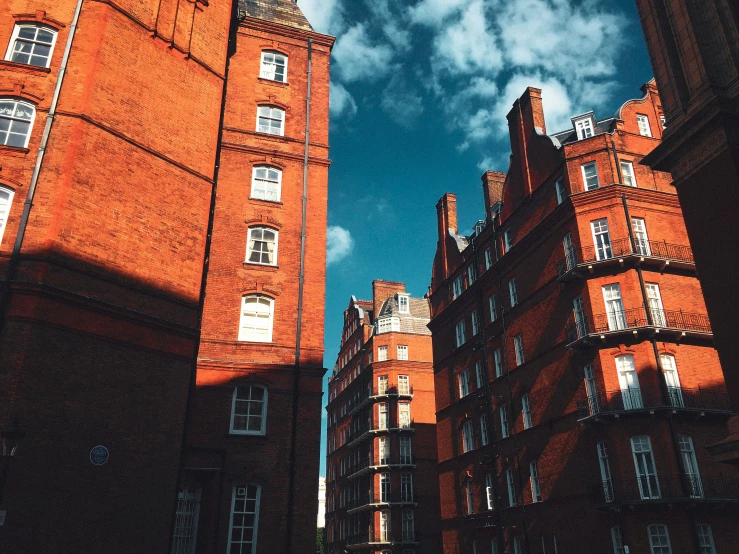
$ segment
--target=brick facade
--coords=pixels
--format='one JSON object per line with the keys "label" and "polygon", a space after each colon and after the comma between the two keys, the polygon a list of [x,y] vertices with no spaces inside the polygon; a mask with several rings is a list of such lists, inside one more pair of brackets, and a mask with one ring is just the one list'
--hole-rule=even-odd
{"label": "brick facade", "polygon": [[436,477],[437,452],[434,407],[434,385],[430,334],[427,328],[429,309],[427,299],[414,299],[406,294],[403,283],[373,281],[373,301],[352,299],[344,315],[344,324],[338,360],[329,382],[329,401],[327,407],[327,499],[325,539],[330,554],[340,554],[348,550],[367,553],[440,553],[439,514],[439,492]]}
{"label": "brick facade", "polygon": [[[673,554],[699,553],[700,532],[710,527],[717,552],[731,549],[738,537],[731,524],[738,511],[737,474],[715,463],[704,449],[720,435],[731,410],[679,203],[669,175],[638,164],[660,141],[662,111],[655,83],[643,86],[644,98],[626,102],[613,117],[598,121],[590,114],[573,117],[573,130],[547,135],[539,90],[528,88],[508,115],[512,153],[508,175],[488,171],[483,177],[486,219],[479,222],[470,238],[458,235],[455,194],[447,194],[438,202],[439,237],[430,292],[433,341],[443,541],[444,553],[507,553],[580,552],[585,544],[594,552],[623,554],[615,540],[634,554],[650,554],[650,534],[668,532]],[[472,383],[478,364],[486,371],[479,387]],[[651,454],[634,455],[635,449],[651,447]],[[634,462],[638,460],[645,476],[641,481]]]}

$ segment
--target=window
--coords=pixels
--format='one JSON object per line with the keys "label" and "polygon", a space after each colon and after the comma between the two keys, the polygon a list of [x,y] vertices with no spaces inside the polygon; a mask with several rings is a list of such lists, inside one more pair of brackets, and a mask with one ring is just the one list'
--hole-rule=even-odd
{"label": "window", "polygon": [[287,79],[287,66],[288,58],[283,54],[273,51],[262,51],[260,77],[266,79],[267,79],[285,83]]}
{"label": "window", "polygon": [[378,429],[387,429],[389,426],[389,413],[388,409],[387,404],[381,402],[378,406]]}
{"label": "window", "polygon": [[406,295],[398,295],[398,305],[399,313],[409,313],[409,297]]}
{"label": "window", "polygon": [[613,257],[607,218],[591,221],[591,228],[593,236],[596,256],[596,260],[605,260]]}
{"label": "window", "polygon": [[249,385],[236,387],[233,394],[231,415],[230,432],[234,434],[254,434],[263,435],[266,431],[266,423],[267,389],[261,386],[255,385]]}
{"label": "window", "polygon": [[390,473],[380,473],[380,502],[386,503],[390,501]]}
{"label": "window", "polygon": [[590,162],[582,165],[582,169],[583,177],[585,185],[585,190],[588,191],[597,189],[600,186],[598,173],[597,166],[595,162]]}
{"label": "window", "polygon": [[398,390],[399,394],[404,395],[410,394],[409,375],[398,375]]}
{"label": "window", "polygon": [[57,35],[56,31],[50,28],[36,25],[23,24],[15,26],[6,55],[5,59],[13,62],[45,68],[49,67],[51,58]]}
{"label": "window", "polygon": [[411,424],[410,409],[410,403],[404,402],[398,404],[398,424],[401,429],[405,429],[410,428]]}
{"label": "window", "polygon": [[620,526],[616,525],[611,527],[611,536],[614,554],[625,554],[621,530]]}
{"label": "window", "polygon": [[491,323],[497,320],[497,311],[496,300],[494,295],[489,296],[489,305],[490,319]]}
{"label": "window", "polygon": [[616,356],[615,360],[621,392],[623,407],[624,410],[630,410],[643,408],[642,396],[634,358],[632,354]]}
{"label": "window", "polygon": [[243,296],[241,314],[240,327],[238,341],[263,342],[272,342],[274,307],[274,300],[265,296],[258,295]]}
{"label": "window", "polygon": [[593,135],[593,123],[591,117],[586,117],[577,121],[576,121],[575,125],[577,133],[578,139],[581,140],[592,137]]}
{"label": "window", "polygon": [[390,516],[390,511],[386,510],[380,511],[380,542],[389,542],[390,538],[391,525]]}
{"label": "window", "polygon": [[628,328],[626,315],[622,301],[621,293],[619,284],[610,284],[602,287],[603,296],[608,320],[608,331],[614,331]]}
{"label": "window", "polygon": [[683,407],[685,405],[675,360],[674,356],[670,354],[660,354],[660,363],[667,387],[671,407]]}
{"label": "window", "polygon": [[531,411],[529,393],[523,394],[521,399],[522,405],[522,409],[523,423],[524,429],[532,428],[532,418]]}
{"label": "window", "polygon": [[397,359],[400,360],[408,360],[408,346],[406,345],[398,345],[397,348]]}
{"label": "window", "polygon": [[377,333],[381,334],[389,332],[400,332],[400,319],[396,317],[385,317],[377,320]]}
{"label": "window", "polygon": [[557,203],[560,204],[567,198],[567,196],[563,178],[559,178],[555,183],[555,191],[556,195]]}
{"label": "window", "polygon": [[195,554],[201,494],[201,489],[193,489],[186,486],[178,490],[176,512],[172,542],[172,552],[187,554]]}
{"label": "window", "polygon": [[502,352],[500,348],[497,348],[494,352],[494,358],[495,374],[496,378],[501,377],[503,373]]}
{"label": "window", "polygon": [[35,116],[35,110],[34,106],[28,103],[11,99],[0,99],[0,146],[4,145],[13,147],[26,148],[30,138],[30,134]]}
{"label": "window", "polygon": [[651,550],[651,554],[672,554],[667,526],[660,524],[655,524],[648,527],[648,532]]}
{"label": "window", "polygon": [[462,429],[463,439],[463,453],[469,452],[474,449],[474,445],[473,426],[471,420],[468,420],[463,423]]}
{"label": "window", "polygon": [[257,116],[257,132],[281,136],[284,136],[284,129],[285,111],[280,108],[272,106],[259,106]]}
{"label": "window", "polygon": [[378,349],[378,356],[377,358],[378,362],[385,361],[388,359],[388,347],[386,346],[379,346]]}
{"label": "window", "polygon": [[382,395],[386,394],[388,385],[388,376],[386,375],[381,375],[383,376],[378,376],[378,390],[377,394]]}
{"label": "window", "polygon": [[704,494],[702,483],[694,447],[692,437],[688,435],[678,435],[678,440],[681,458],[682,458],[682,467],[691,498],[702,498]]}
{"label": "window", "polygon": [[238,486],[233,488],[228,540],[228,552],[238,552],[242,554],[255,554],[256,552],[261,486],[251,484],[243,487]]}
{"label": "window", "polygon": [[268,166],[255,166],[253,170],[252,182],[251,197],[257,199],[275,202],[279,202],[281,197],[281,188],[282,172],[280,169]]}
{"label": "window", "polygon": [[278,232],[269,228],[259,227],[249,228],[249,237],[246,262],[267,265],[276,265],[277,261],[277,254]]}
{"label": "window", "polygon": [[523,554],[522,546],[521,545],[521,540],[519,536],[517,536],[513,538],[514,554]]}
{"label": "window", "polygon": [[401,473],[401,502],[412,502],[413,500],[412,473]]}
{"label": "window", "polygon": [[573,240],[572,234],[569,230],[563,237],[563,248],[565,256],[566,270],[568,271],[574,268],[577,264],[577,258]]}
{"label": "window", "polygon": [[469,388],[469,377],[467,369],[461,371],[458,375],[459,395],[460,398],[463,398],[468,395],[470,391]]}
{"label": "window", "polygon": [[482,362],[478,360],[475,365],[476,385],[476,389],[481,389],[484,384],[484,376]]}
{"label": "window", "polygon": [[584,366],[584,375],[586,391],[590,416],[600,412],[600,398],[598,394],[594,373],[593,364],[588,364]]}
{"label": "window", "polygon": [[480,415],[480,425],[481,445],[484,446],[488,445],[489,439],[488,434],[487,423],[487,419],[485,415]]}
{"label": "window", "polygon": [[512,507],[516,506],[516,495],[514,477],[512,468],[508,468],[505,472],[507,485],[509,506]]}
{"label": "window", "polygon": [[492,539],[491,542],[491,554],[498,554],[499,550],[498,551],[498,546],[496,540],[497,539]]}
{"label": "window", "polygon": [[402,540],[408,542],[412,542],[415,540],[414,523],[414,514],[413,510],[405,509],[402,514]]}
{"label": "window", "polygon": [[710,525],[704,524],[697,524],[696,529],[699,542],[700,554],[716,554],[715,545]]}
{"label": "window", "polygon": [[511,308],[518,304],[518,300],[517,287],[515,278],[511,278],[508,283],[510,302]]}
{"label": "window", "polygon": [[522,334],[519,334],[514,337],[514,344],[515,350],[517,367],[521,365],[525,362],[524,349],[522,339]]}
{"label": "window", "polygon": [[659,117],[659,118],[661,125],[661,126],[663,130],[666,129],[666,119],[663,115]]}
{"label": "window", "polygon": [[657,327],[664,327],[667,325],[666,316],[663,308],[659,286],[657,283],[646,283],[645,287],[647,295],[649,310],[653,325]]}
{"label": "window", "polygon": [[471,324],[472,336],[476,336],[477,335],[479,331],[479,327],[478,314],[476,310],[471,311]]}
{"label": "window", "polygon": [[486,494],[487,510],[494,510],[494,503],[493,482],[493,478],[492,474],[487,474],[485,479],[486,487]]}
{"label": "window", "polygon": [[467,480],[465,484],[465,488],[467,504],[467,514],[474,514],[474,508],[473,493],[472,484],[471,480]]}
{"label": "window", "polygon": [[636,436],[631,438],[631,444],[641,499],[657,499],[661,498],[660,490],[651,446],[651,442],[648,436]]}
{"label": "window", "polygon": [[411,437],[400,437],[400,464],[412,464],[411,441]]}
{"label": "window", "polygon": [[389,439],[386,437],[381,437],[379,440],[379,465],[385,465],[389,464],[390,460],[390,454]]}
{"label": "window", "polygon": [[648,116],[641,114],[637,114],[637,122],[640,135],[646,136],[648,137],[652,137],[649,120]]}
{"label": "window", "polygon": [[10,189],[0,187],[0,245],[2,240],[9,215],[11,204],[14,194]]}
{"label": "window", "polygon": [[466,336],[465,319],[458,321],[455,328],[456,334],[456,346],[458,347],[463,345],[466,341]]}
{"label": "window", "polygon": [[486,270],[490,268],[493,264],[493,260],[492,251],[490,247],[486,248],[486,249],[484,253],[485,263],[485,268]]}
{"label": "window", "polygon": [[453,299],[458,298],[462,294],[463,286],[463,280],[461,274],[453,280],[452,287]]}
{"label": "window", "polygon": [[620,164],[622,177],[624,185],[635,187],[637,186],[632,162],[625,161],[621,161]]}
{"label": "window", "polygon": [[647,256],[651,255],[651,250],[646,229],[645,220],[642,218],[632,218],[632,226],[637,253],[638,254]]}
{"label": "window", "polygon": [[466,271],[467,273],[468,282],[468,286],[470,286],[474,283],[476,275],[475,274],[475,266],[472,264],[468,266]]}
{"label": "window", "polygon": [[530,472],[530,482],[532,498],[532,502],[541,502],[542,498],[540,486],[540,482],[538,470],[538,464],[535,460],[530,462],[529,466]]}
{"label": "window", "polygon": [[503,239],[504,253],[509,251],[512,247],[513,245],[513,241],[511,232],[510,228],[507,228],[503,233]]}
{"label": "window", "polygon": [[504,404],[499,407],[499,412],[501,432],[501,437],[506,439],[509,435],[509,429],[507,417],[507,410],[505,404]]}

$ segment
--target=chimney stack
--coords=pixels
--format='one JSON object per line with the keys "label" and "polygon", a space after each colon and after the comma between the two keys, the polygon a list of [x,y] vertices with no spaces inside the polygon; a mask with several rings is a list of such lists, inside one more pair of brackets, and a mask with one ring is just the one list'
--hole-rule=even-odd
{"label": "chimney stack", "polygon": [[483,189],[486,218],[488,222],[491,218],[491,208],[497,203],[503,201],[503,189],[506,177],[506,173],[489,170],[481,176]]}
{"label": "chimney stack", "polygon": [[380,310],[384,302],[398,292],[403,293],[405,292],[405,285],[404,283],[381,280],[374,280],[372,284],[373,286],[373,303],[374,317],[377,318],[379,316]]}

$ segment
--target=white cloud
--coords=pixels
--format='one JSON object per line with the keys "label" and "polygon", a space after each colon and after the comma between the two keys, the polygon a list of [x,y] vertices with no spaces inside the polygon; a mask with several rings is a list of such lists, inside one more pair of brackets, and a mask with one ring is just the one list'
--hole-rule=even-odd
{"label": "white cloud", "polygon": [[413,89],[408,84],[402,73],[396,72],[387,86],[383,91],[382,95],[381,106],[386,113],[397,123],[407,128],[412,126],[424,111],[422,97]]}
{"label": "white cloud", "polygon": [[372,81],[388,73],[391,68],[390,63],[394,54],[393,50],[389,45],[381,43],[373,43],[368,33],[366,24],[358,23],[352,27],[344,34],[338,38],[333,50],[333,55],[339,72],[344,82],[365,81]]}
{"label": "white cloud", "polygon": [[450,16],[456,13],[468,4],[470,0],[422,0],[421,2],[409,8],[408,13],[412,22],[432,26],[439,26]]}
{"label": "white cloud", "polygon": [[299,6],[301,10],[316,31],[322,33],[336,34],[340,33],[344,25],[343,10],[340,0],[300,0]]}
{"label": "white cloud", "polygon": [[346,89],[342,84],[332,82],[330,85],[330,114],[335,117],[341,117],[342,115],[346,115],[351,118],[357,113],[357,105],[352,95]]}
{"label": "white cloud", "polygon": [[327,230],[327,266],[338,262],[350,255],[354,246],[354,240],[349,231],[339,226],[329,226]]}

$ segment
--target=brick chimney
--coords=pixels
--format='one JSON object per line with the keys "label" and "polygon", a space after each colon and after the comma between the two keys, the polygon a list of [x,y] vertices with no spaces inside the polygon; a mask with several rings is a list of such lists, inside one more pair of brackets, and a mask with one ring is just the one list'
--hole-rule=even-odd
{"label": "brick chimney", "polygon": [[542,133],[546,133],[541,95],[541,90],[529,86],[522,96],[514,102],[513,107],[507,116],[509,127],[510,140],[514,162],[518,162],[524,188],[524,197],[532,194],[532,185],[529,170],[527,143],[537,127]]}
{"label": "brick chimney", "polygon": [[441,257],[437,261],[441,264],[437,269],[441,271],[444,280],[448,275],[447,256],[447,252],[446,248],[447,244],[448,231],[451,230],[456,235],[458,232],[456,203],[456,194],[450,193],[445,193],[437,203],[438,237],[437,255]]}
{"label": "brick chimney", "polygon": [[381,280],[374,280],[372,284],[373,286],[373,303],[374,317],[377,317],[384,302],[398,292],[403,293],[405,292],[405,285],[404,283]]}
{"label": "brick chimney", "polygon": [[490,220],[491,208],[498,202],[502,202],[503,198],[503,188],[506,177],[506,173],[489,170],[481,176],[484,198],[486,220]]}

